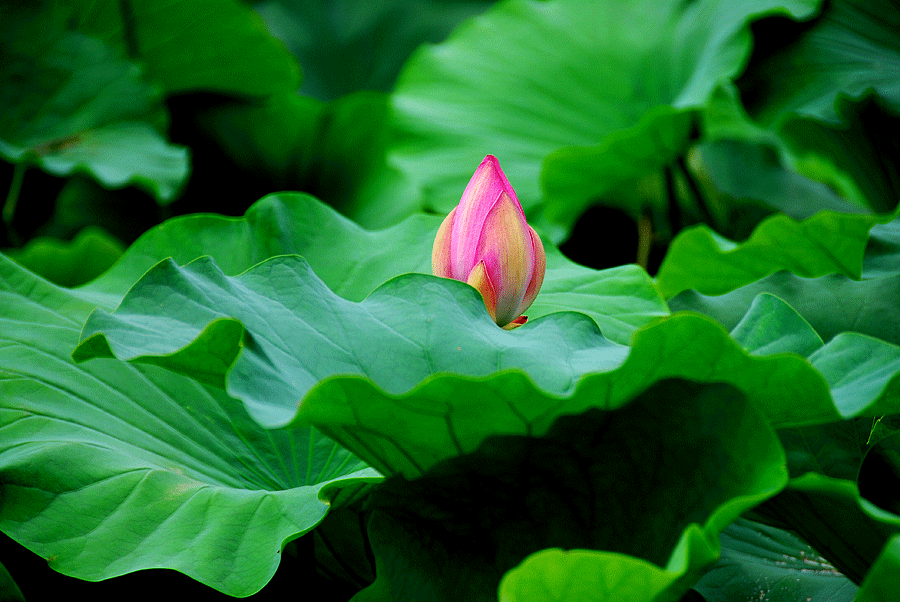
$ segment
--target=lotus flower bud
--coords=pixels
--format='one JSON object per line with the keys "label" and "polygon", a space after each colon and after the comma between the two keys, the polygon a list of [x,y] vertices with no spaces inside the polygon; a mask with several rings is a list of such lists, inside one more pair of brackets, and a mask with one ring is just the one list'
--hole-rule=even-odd
{"label": "lotus flower bud", "polygon": [[525,215],[514,191],[494,156],[488,155],[478,167],[466,188],[459,203],[444,220],[439,229],[434,243],[432,260],[433,274],[466,282],[482,293],[489,314],[499,326],[510,329],[525,323],[527,317],[521,315],[533,302],[542,284],[545,271],[545,252],[540,238],[526,222]]}

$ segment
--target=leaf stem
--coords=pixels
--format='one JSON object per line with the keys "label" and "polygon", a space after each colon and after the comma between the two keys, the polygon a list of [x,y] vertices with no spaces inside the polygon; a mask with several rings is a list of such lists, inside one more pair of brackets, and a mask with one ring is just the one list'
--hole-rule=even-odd
{"label": "leaf stem", "polygon": [[664,167],[664,172],[665,186],[668,204],[668,218],[671,229],[671,234],[672,238],[683,226],[681,211],[678,201],[677,191],[675,183],[673,167],[670,163]]}
{"label": "leaf stem", "polygon": [[17,205],[20,194],[25,173],[27,166],[25,162],[20,162],[15,164],[10,188],[6,198],[2,213],[4,223],[9,227],[11,224],[15,215]]}
{"label": "leaf stem", "polygon": [[653,234],[652,223],[646,212],[642,212],[641,216],[638,222],[638,245],[636,263],[646,271],[648,271],[649,257],[653,239]]}
{"label": "leaf stem", "polygon": [[689,168],[686,162],[684,155],[679,155],[676,161],[677,166],[684,177],[688,187],[691,192],[702,215],[704,221],[711,227],[715,228],[715,220],[709,207],[706,197]]}
{"label": "leaf stem", "polygon": [[136,30],[136,22],[133,7],[130,0],[119,0],[118,4],[123,26],[123,39],[127,54],[130,59],[135,60],[140,59],[140,53]]}

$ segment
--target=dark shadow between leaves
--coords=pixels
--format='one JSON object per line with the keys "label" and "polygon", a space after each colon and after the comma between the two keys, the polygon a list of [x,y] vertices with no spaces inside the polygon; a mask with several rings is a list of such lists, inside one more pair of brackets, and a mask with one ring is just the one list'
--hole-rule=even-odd
{"label": "dark shadow between leaves", "polygon": [[628,554],[664,566],[687,525],[705,524],[723,503],[773,487],[771,463],[781,452],[776,442],[749,461],[746,456],[748,429],[767,428],[739,390],[725,384],[701,384],[672,378],[655,384],[622,409],[609,412],[595,409],[558,419],[544,437],[504,436],[488,438],[474,453],[440,463],[418,480],[392,477],[377,488],[369,506],[374,512],[368,528],[377,563],[378,580],[372,590],[390,590],[394,600],[496,600],[496,587],[501,577],[531,553],[547,548],[604,550]]}

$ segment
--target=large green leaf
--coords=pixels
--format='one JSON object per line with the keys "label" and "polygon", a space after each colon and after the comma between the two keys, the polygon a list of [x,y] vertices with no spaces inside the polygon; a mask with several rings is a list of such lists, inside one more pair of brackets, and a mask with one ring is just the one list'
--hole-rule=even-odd
{"label": "large green leaf", "polygon": [[795,114],[833,122],[841,122],[836,105],[838,98],[844,95],[857,98],[873,90],[888,102],[895,112],[900,110],[900,86],[894,66],[900,61],[900,11],[895,0],[836,0],[827,3],[820,17],[785,47],[764,56],[751,65],[741,84],[752,111],[762,122],[771,123]]}
{"label": "large green leaf", "polygon": [[342,487],[379,479],[377,473],[313,429],[300,428],[268,433],[249,418],[240,403],[217,390],[158,368],[103,361],[77,367],[70,359],[83,321],[95,306],[111,307],[106,295],[57,288],[0,255],[0,480],[4,502],[0,514],[0,528],[15,540],[47,559],[55,570],[83,579],[98,580],[153,566],[175,569],[231,595],[246,596],[260,589],[274,574],[284,544],[317,525]]}
{"label": "large green leaf", "polygon": [[889,277],[900,273],[900,218],[896,218],[890,222],[874,226],[871,231],[863,262],[863,277],[867,279]]}
{"label": "large green leaf", "polygon": [[[132,274],[142,273],[164,258],[171,257],[181,265],[203,255],[210,255],[225,274],[236,275],[272,255],[301,254],[328,288],[347,300],[360,301],[386,281],[398,275],[411,272],[431,273],[431,254],[434,238],[442,218],[437,216],[416,215],[393,227],[378,231],[366,231],[310,196],[301,194],[279,194],[266,197],[250,208],[243,219],[204,215],[176,218],[149,232],[128,249],[119,264],[88,287],[92,290],[116,293],[120,298],[134,281]],[[667,307],[646,273],[635,265],[597,272],[568,261],[555,247],[547,245],[547,273],[541,293],[527,313],[531,320],[558,310],[582,311],[594,320],[607,338],[618,343],[628,343],[634,330],[668,313]],[[341,253],[334,253],[334,241],[340,240]]]}
{"label": "large green leaf", "polygon": [[755,298],[761,293],[768,292],[787,302],[812,326],[823,340],[827,341],[847,330],[876,337],[900,346],[900,306],[896,301],[900,296],[900,276],[895,275],[858,281],[837,274],[810,279],[799,277],[784,270],[723,295],[707,296],[692,290],[685,291],[669,300],[672,311],[685,310],[698,311],[714,318],[728,329],[734,328],[742,318]]}
{"label": "large green leaf", "polygon": [[72,12],[72,20],[81,28],[126,50],[131,57],[145,63],[148,76],[161,84],[167,93],[208,90],[237,95],[262,96],[295,91],[300,83],[300,71],[296,61],[281,43],[269,34],[259,16],[240,0],[131,0],[124,2],[113,0],[56,0]]}
{"label": "large green leaf", "polygon": [[[571,313],[558,313],[514,334],[501,331],[491,322],[479,294],[466,284],[430,276],[412,274],[395,278],[368,296],[362,303],[348,301],[333,293],[311,270],[308,263],[293,255],[267,260],[237,277],[229,278],[208,258],[202,258],[182,268],[167,260],[150,269],[113,315],[97,312],[84,332],[84,340],[76,354],[77,359],[111,355],[128,360],[145,358],[190,375],[204,374],[203,381],[225,386],[226,376],[231,393],[247,401],[251,411],[264,425],[275,426],[291,421],[298,402],[319,382],[334,374],[359,374],[389,394],[405,394],[432,374],[445,372],[479,376],[510,368],[525,369],[542,389],[565,395],[586,371],[620,365],[628,349],[605,340],[588,317]],[[308,344],[312,339],[328,346],[328,350]],[[107,338],[107,333],[121,332],[125,338]],[[142,323],[138,330],[131,330],[134,317]],[[162,312],[152,309],[162,301],[167,305]],[[392,349],[390,354],[379,353],[378,349]],[[242,335],[246,329],[253,342]]]}
{"label": "large green leaf", "polygon": [[[549,314],[511,332],[498,329],[489,318],[478,293],[463,283],[415,273],[394,278],[359,303],[340,298],[324,285],[301,257],[283,256],[265,261],[236,277],[228,277],[207,257],[181,268],[169,259],[152,268],[129,292],[113,314],[97,310],[87,322],[75,358],[110,357],[156,364],[222,387],[244,402],[252,416],[271,428],[295,422],[315,424],[384,471],[418,474],[438,459],[450,457],[499,432],[540,434],[559,413],[575,413],[590,407],[616,407],[660,378],[675,377],[730,382],[751,396],[774,423],[782,426],[834,421],[845,415],[871,413],[898,406],[894,386],[896,347],[873,339],[840,337],[814,353],[810,361],[792,353],[756,358],[748,355],[717,326],[695,315],[673,316],[637,331],[631,349],[607,341],[587,316],[569,312]],[[872,356],[868,365],[845,360],[855,354]]]}
{"label": "large green leaf", "polygon": [[747,312],[731,332],[731,336],[746,350],[755,355],[770,355],[776,353],[796,353],[806,357],[821,348],[823,344],[822,339],[802,317],[784,301],[770,294],[761,294],[754,299]]}
{"label": "large green leaf", "polygon": [[[747,22],[765,14],[786,14],[799,18],[811,15],[818,3],[814,1],[780,2],[683,2],[554,0],[549,2],[514,0],[501,3],[458,28],[443,44],[419,49],[400,75],[393,99],[401,134],[391,159],[424,189],[426,203],[444,213],[454,205],[478,161],[488,153],[499,157],[527,212],[535,208],[541,196],[539,179],[544,160],[556,150],[577,146],[560,157],[567,171],[577,162],[577,190],[567,189],[564,201],[585,203],[605,185],[593,176],[622,174],[625,161],[636,164],[627,172],[654,169],[681,147],[689,132],[682,111],[701,106],[720,80],[736,75],[750,50]],[[547,164],[546,180],[568,186],[564,175]],[[627,148],[627,159],[603,150]]]}
{"label": "large green leaf", "polygon": [[2,87],[0,103],[5,109],[0,117],[0,155],[12,162],[34,161],[45,170],[56,175],[68,175],[77,170],[85,170],[106,186],[117,188],[134,183],[150,190],[161,201],[171,201],[189,172],[187,149],[169,144],[161,132],[167,118],[156,89],[144,79],[140,68],[102,40],[68,28],[48,3],[27,9],[5,7],[0,14],[0,78],[11,83]]}
{"label": "large green leaf", "polygon": [[409,54],[423,42],[440,42],[457,23],[486,9],[495,0],[385,0],[375,3],[368,0],[266,0],[253,5],[272,33],[283,41],[304,67],[304,77],[301,92],[323,100],[330,100],[361,90],[391,91],[398,72]]}
{"label": "large green leaf", "polygon": [[[723,385],[704,385],[677,380],[662,380],[622,407],[611,411],[595,410],[560,418],[541,436],[491,437],[470,454],[438,464],[413,482],[396,476],[381,484],[370,503],[379,513],[369,526],[379,575],[372,589],[379,593],[389,590],[391,597],[359,594],[358,600],[495,600],[498,577],[533,553],[548,547],[576,550],[577,565],[559,551],[540,553],[512,571],[500,584],[501,600],[656,600],[663,592],[668,600],[686,591],[698,570],[717,555],[717,533],[741,512],[779,489],[784,477],[783,456],[763,418],[737,389]],[[534,587],[543,583],[553,594],[540,599],[547,591]],[[585,598],[589,585],[599,586],[592,596]]]}
{"label": "large green leaf", "polygon": [[851,602],[856,594],[858,588],[841,574],[805,542],[792,533],[742,518],[724,529],[720,536],[722,551],[720,560],[693,586],[709,602],[732,602],[736,600],[751,599],[763,602],[794,602],[801,599],[810,602]]}
{"label": "large green leaf", "polygon": [[640,559],[616,553],[579,550],[548,549],[531,555],[518,566],[504,575],[499,588],[499,602],[549,602],[654,601],[676,581],[678,575]]}
{"label": "large green leaf", "polygon": [[92,280],[108,269],[121,255],[123,251],[121,243],[100,228],[86,228],[78,233],[71,242],[63,242],[55,238],[41,237],[33,239],[22,249],[8,252],[10,257],[33,272],[54,283],[64,286],[76,286]]}
{"label": "large green leaf", "polygon": [[872,208],[883,213],[896,207],[898,194],[898,175],[895,162],[886,158],[897,154],[897,133],[900,129],[900,95],[895,66],[900,58],[898,51],[898,8],[895,0],[835,0],[824,5],[821,16],[808,27],[792,29],[772,21],[773,30],[761,25],[758,34],[763,43],[739,83],[743,98],[754,117],[774,131],[799,155],[824,157],[852,177]]}
{"label": "large green leaf", "polygon": [[835,273],[855,278],[860,278],[869,229],[876,223],[877,217],[823,211],[803,220],[794,220],[780,213],[769,217],[758,226],[746,242],[736,243],[718,235],[706,225],[699,225],[682,231],[672,243],[658,273],[657,282],[667,299],[689,288],[708,295],[721,295],[781,270],[788,270],[807,279]]}
{"label": "large green leaf", "polygon": [[826,476],[816,472],[809,472],[791,480],[787,488],[775,497],[768,500],[758,509],[766,519],[772,518],[796,532],[816,550],[850,579],[859,584],[875,562],[885,543],[900,531],[900,516],[880,508],[860,495],[859,487],[853,480]]}
{"label": "large green leaf", "polygon": [[722,140],[705,144],[700,147],[704,168],[718,190],[740,200],[763,203],[796,219],[805,219],[822,210],[846,213],[870,213],[863,203],[852,202],[841,196],[827,184],[814,180],[788,169],[772,146],[736,140]]}

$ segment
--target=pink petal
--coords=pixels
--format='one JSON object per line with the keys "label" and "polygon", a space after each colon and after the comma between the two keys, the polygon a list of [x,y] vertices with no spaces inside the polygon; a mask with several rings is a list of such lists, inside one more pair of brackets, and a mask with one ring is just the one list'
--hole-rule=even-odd
{"label": "pink petal", "polygon": [[480,292],[483,298],[488,312],[492,319],[496,322],[496,303],[497,299],[494,286],[493,286],[489,275],[485,267],[484,262],[479,262],[473,269],[467,279],[467,283]]}
{"label": "pink petal", "polygon": [[530,307],[537,295],[542,285],[545,273],[546,265],[546,254],[541,240],[532,227],[527,226],[530,235],[534,258],[532,275],[527,287],[524,297],[518,311],[521,314]]}
{"label": "pink petal", "polygon": [[511,199],[524,221],[524,213],[513,189],[494,156],[488,154],[476,170],[469,182],[458,205],[458,218],[454,224],[451,239],[451,253],[453,272],[461,279],[472,270],[479,259],[476,255],[476,249],[482,234],[484,222],[503,192]]}
{"label": "pink petal", "polygon": [[502,191],[500,197],[485,220],[476,255],[484,264],[496,295],[496,322],[502,326],[512,321],[521,314],[519,310],[534,270],[534,252],[529,227],[514,200]]}
{"label": "pink petal", "polygon": [[446,278],[454,278],[451,267],[450,244],[450,236],[456,212],[456,208],[454,208],[443,221],[437,233],[433,246],[432,263],[432,267],[434,275]]}

